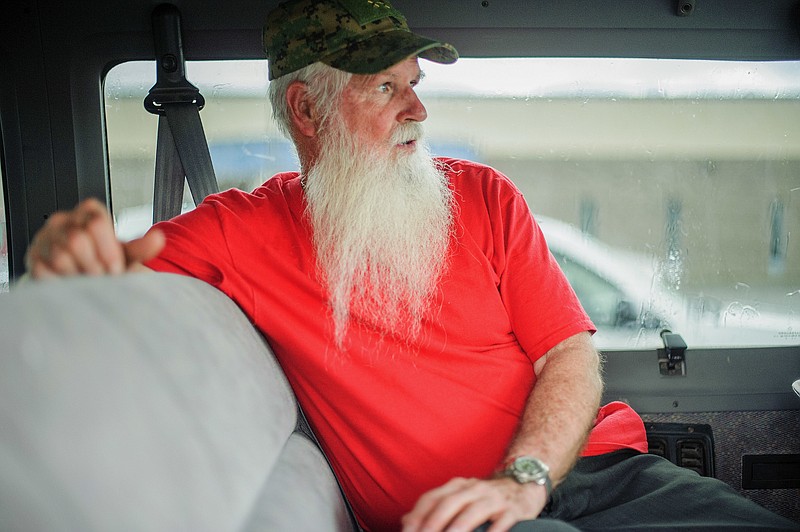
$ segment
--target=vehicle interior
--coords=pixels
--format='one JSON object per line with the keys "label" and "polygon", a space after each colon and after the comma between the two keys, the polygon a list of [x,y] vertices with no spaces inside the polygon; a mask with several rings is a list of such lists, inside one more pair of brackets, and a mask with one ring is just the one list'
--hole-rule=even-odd
{"label": "vehicle interior", "polygon": [[[605,401],[625,401],[644,417],[650,450],[702,475],[716,477],[764,507],[800,523],[800,185],[800,2],[793,0],[621,0],[610,2],[518,0],[393,0],[414,31],[454,44],[461,57],[453,66],[421,61],[425,76],[417,91],[429,114],[424,127],[432,154],[480,161],[507,175],[523,193],[555,256],[598,329],[595,340],[604,357]],[[153,88],[187,89],[199,113],[218,189],[252,189],[278,172],[297,169],[297,156],[271,119],[262,36],[264,20],[278,0],[172,0],[82,1],[24,0],[4,5],[0,37],[0,149],[3,198],[0,315],[0,530],[232,530],[353,529],[335,500],[327,513],[280,519],[284,498],[306,497],[289,489],[267,488],[250,470],[295,462],[259,454],[273,432],[255,433],[270,422],[260,409],[259,375],[280,381],[262,358],[258,336],[225,297],[183,282],[87,279],[38,283],[25,278],[25,253],[34,235],[52,214],[93,196],[111,209],[120,239],[141,237],[164,207],[164,192],[158,188],[161,111],[144,105]],[[188,427],[182,434],[158,398],[191,410],[207,440],[239,458],[208,458]],[[186,360],[162,374],[135,361],[139,347],[152,355],[169,351],[142,331],[146,324],[160,332]],[[206,194],[186,186],[181,173],[176,209],[187,211]],[[207,352],[213,346],[221,353],[258,353],[229,367]],[[279,422],[295,435],[296,415],[290,403]],[[226,386],[238,391],[232,402],[218,401]],[[205,374],[213,368],[226,368],[218,381]],[[97,349],[109,358],[84,358]],[[171,316],[187,323],[170,328]]]}

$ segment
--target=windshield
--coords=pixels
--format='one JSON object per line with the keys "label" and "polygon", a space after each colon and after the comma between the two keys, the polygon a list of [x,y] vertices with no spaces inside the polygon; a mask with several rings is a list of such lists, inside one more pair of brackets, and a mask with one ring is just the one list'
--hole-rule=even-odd
{"label": "windshield", "polygon": [[[430,115],[424,125],[433,154],[470,159],[493,166],[511,178],[521,190],[543,229],[550,247],[598,328],[596,343],[603,349],[660,347],[659,331],[669,329],[682,335],[690,347],[800,344],[800,248],[791,237],[800,233],[800,61],[779,63],[598,59],[462,59],[448,67],[423,61],[426,77],[417,90]],[[187,64],[187,75],[207,100],[201,115],[220,187],[252,189],[277,172],[298,168],[292,145],[280,135],[270,117],[265,61],[218,61]],[[152,216],[153,176],[157,119],[142,108],[142,100],[156,80],[154,63],[135,62],[118,65],[106,76],[105,89],[112,202],[119,235],[128,239],[146,231]],[[192,208],[188,193],[185,208]]]}

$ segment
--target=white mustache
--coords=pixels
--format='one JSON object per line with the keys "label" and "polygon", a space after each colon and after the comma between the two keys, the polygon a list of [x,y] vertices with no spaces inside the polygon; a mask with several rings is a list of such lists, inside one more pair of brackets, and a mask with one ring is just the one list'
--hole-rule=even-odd
{"label": "white mustache", "polygon": [[424,137],[424,130],[422,126],[419,122],[409,122],[398,125],[392,135],[391,140],[394,145],[407,143],[413,141],[418,141]]}

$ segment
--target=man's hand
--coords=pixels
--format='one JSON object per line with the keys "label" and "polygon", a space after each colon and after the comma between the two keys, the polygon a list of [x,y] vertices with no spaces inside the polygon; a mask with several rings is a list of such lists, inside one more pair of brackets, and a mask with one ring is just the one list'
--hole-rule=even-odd
{"label": "man's hand", "polygon": [[142,263],[158,254],[165,244],[165,236],[159,231],[151,231],[143,237],[126,243],[120,242],[116,237],[111,217],[103,204],[94,199],[86,199],[71,211],[54,213],[33,239],[26,256],[26,268],[34,279],[43,279],[62,276],[115,274],[143,269]]}
{"label": "man's hand", "polygon": [[403,518],[403,532],[471,531],[491,520],[490,532],[499,532],[508,530],[519,521],[535,519],[547,503],[545,488],[534,483],[520,484],[513,479],[504,477],[489,480],[456,478],[440,487],[428,492],[421,497],[412,511]]}

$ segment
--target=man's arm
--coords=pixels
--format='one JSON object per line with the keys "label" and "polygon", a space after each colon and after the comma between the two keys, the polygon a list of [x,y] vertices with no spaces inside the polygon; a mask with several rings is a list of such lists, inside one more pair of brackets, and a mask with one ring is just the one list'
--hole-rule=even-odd
{"label": "man's arm", "polygon": [[507,455],[508,460],[524,455],[537,457],[550,467],[550,474],[554,486],[561,482],[573,466],[585,444],[589,432],[597,415],[603,387],[600,372],[600,358],[588,333],[582,333],[565,340],[556,346],[537,362],[537,382],[528,402],[518,431],[511,443]]}
{"label": "man's arm", "polygon": [[143,237],[129,242],[120,242],[116,237],[111,216],[103,205],[95,199],[86,199],[71,211],[54,213],[33,239],[26,255],[27,272],[36,280],[63,276],[117,274],[130,271],[147,270],[142,263],[156,256],[165,244],[164,234],[154,229]]}
{"label": "man's arm", "polygon": [[[512,440],[507,453],[507,461],[522,455],[536,457],[549,466],[554,486],[561,482],[574,465],[583,447],[597,413],[602,391],[599,355],[594,347],[589,333],[580,333],[556,345],[535,366],[537,381],[526,405],[518,431]],[[403,518],[405,531],[473,530],[488,521],[493,521],[491,532],[507,530],[517,522],[536,518],[547,503],[544,487],[534,483],[520,484],[511,478],[499,476],[491,479],[454,479],[446,484],[423,495],[413,510]]]}

